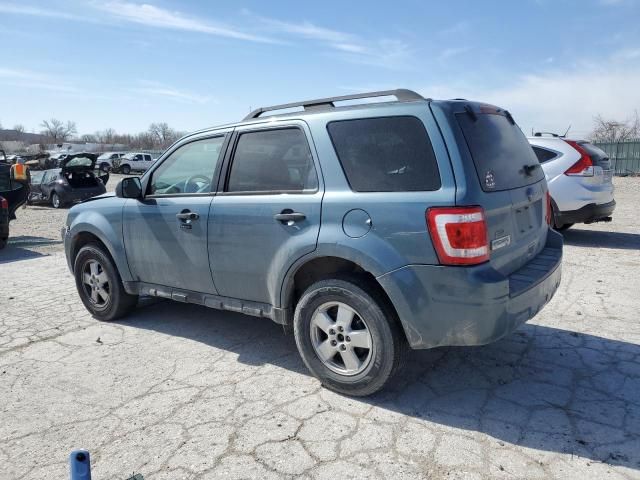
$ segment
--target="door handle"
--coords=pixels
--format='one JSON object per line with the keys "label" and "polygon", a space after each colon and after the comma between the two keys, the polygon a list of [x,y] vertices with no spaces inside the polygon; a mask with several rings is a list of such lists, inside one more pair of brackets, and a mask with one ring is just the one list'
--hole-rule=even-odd
{"label": "door handle", "polygon": [[176,214],[176,218],[183,221],[195,220],[199,219],[199,214],[194,212],[184,212]]}
{"label": "door handle", "polygon": [[289,211],[291,210],[285,210],[278,214],[274,215],[274,219],[281,222],[291,225],[295,222],[301,221],[305,219],[306,215],[304,213]]}

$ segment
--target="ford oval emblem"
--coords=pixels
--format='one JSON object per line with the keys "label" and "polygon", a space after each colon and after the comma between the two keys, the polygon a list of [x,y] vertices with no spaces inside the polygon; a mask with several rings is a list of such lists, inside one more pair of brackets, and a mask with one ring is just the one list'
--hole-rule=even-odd
{"label": "ford oval emblem", "polygon": [[491,189],[495,188],[495,178],[494,173],[492,170],[488,170],[485,175],[484,181],[487,188]]}

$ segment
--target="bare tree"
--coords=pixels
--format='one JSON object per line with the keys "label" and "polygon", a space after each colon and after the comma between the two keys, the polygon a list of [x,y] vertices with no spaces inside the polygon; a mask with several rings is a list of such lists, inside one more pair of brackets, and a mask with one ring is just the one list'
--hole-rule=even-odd
{"label": "bare tree", "polygon": [[599,113],[594,119],[594,128],[589,137],[591,141],[596,142],[616,143],[628,140],[640,138],[640,118],[637,109],[630,118],[624,121],[619,121],[611,119],[605,119]]}
{"label": "bare tree", "polygon": [[95,135],[89,134],[83,134],[80,138],[81,141],[87,143],[98,143]]}
{"label": "bare tree", "polygon": [[17,133],[21,134],[25,132],[25,128],[24,126],[20,124],[16,124],[15,126],[14,124],[13,131],[14,129]]}
{"label": "bare tree", "polygon": [[51,138],[56,142],[63,142],[69,139],[73,135],[77,133],[76,123],[68,120],[65,125],[61,120],[52,118],[50,121],[44,120],[41,125],[44,129],[41,133]]}
{"label": "bare tree", "polygon": [[99,143],[110,144],[115,143],[115,138],[117,134],[113,128],[106,128],[105,130],[96,132],[95,135],[96,139]]}
{"label": "bare tree", "polygon": [[148,133],[154,138],[154,142],[158,147],[163,148],[167,147],[176,140],[178,133],[170,127],[166,122],[161,122],[159,123],[152,123],[149,128]]}

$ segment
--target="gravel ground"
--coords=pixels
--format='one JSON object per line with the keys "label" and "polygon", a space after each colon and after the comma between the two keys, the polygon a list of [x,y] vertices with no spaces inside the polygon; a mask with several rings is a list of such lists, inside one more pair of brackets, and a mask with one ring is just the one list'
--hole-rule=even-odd
{"label": "gravel ground", "polygon": [[73,448],[84,447],[92,452],[93,478],[121,480],[136,472],[148,479],[293,478],[333,479],[338,478],[458,479],[519,478],[640,479],[640,231],[637,212],[640,201],[640,179],[615,178],[617,206],[613,223],[578,226],[566,232],[562,284],[555,297],[538,316],[508,337],[490,346],[443,348],[412,353],[404,374],[387,390],[366,399],[353,399],[330,393],[308,374],[296,351],[293,338],[267,320],[170,302],[145,302],[126,320],[102,324],[89,316],[79,300],[57,238],[66,212],[34,206],[18,212],[9,245],[0,258],[0,479],[66,478],[66,457]]}

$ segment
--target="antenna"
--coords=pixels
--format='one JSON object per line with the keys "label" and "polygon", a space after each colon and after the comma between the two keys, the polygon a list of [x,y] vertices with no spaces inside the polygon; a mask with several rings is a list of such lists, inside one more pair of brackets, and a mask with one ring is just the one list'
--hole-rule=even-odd
{"label": "antenna", "polygon": [[570,131],[571,125],[570,123],[567,129],[562,137],[566,137],[569,131]]}

